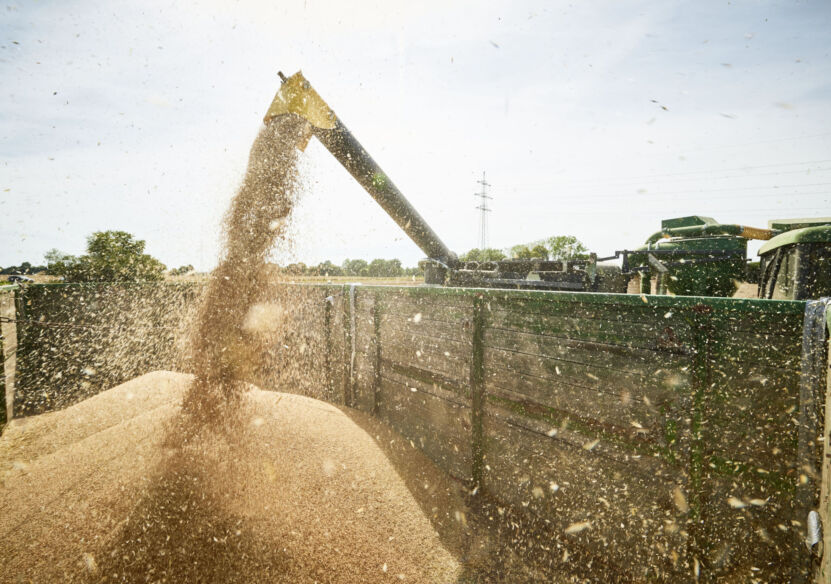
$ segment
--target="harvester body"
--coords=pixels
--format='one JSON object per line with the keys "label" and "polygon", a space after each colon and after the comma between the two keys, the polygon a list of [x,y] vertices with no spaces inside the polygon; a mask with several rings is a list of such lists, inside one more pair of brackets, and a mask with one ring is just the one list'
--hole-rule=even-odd
{"label": "harvester body", "polygon": [[736,292],[736,282],[744,280],[747,258],[747,240],[752,239],[769,239],[776,233],[768,230],[733,224],[721,224],[711,217],[697,216],[662,220],[661,230],[649,237],[644,245],[629,253],[629,263],[641,272],[641,293],[650,293],[653,278],[657,279],[656,290],[659,294],[668,293],[689,296],[711,296],[730,297]]}

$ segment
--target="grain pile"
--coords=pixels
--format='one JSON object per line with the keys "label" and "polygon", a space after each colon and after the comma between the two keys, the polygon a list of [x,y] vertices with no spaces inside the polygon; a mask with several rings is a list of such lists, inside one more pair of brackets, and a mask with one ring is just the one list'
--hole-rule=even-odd
{"label": "grain pile", "polygon": [[14,423],[0,438],[0,510],[0,548],[4,559],[0,582],[454,582],[458,568],[401,479],[371,437],[335,407],[306,397],[249,389],[239,399],[240,432],[191,434],[185,445],[169,443],[181,430],[180,401],[192,380],[189,375],[159,372],[145,375],[67,409]]}

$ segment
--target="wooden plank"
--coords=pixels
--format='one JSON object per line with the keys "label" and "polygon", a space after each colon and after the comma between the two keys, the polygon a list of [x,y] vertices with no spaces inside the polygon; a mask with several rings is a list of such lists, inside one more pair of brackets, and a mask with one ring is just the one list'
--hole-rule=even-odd
{"label": "wooden plank", "polygon": [[[592,442],[577,445],[558,436],[548,437],[516,424],[499,409],[488,406],[485,413],[485,463],[484,488],[499,499],[543,518],[563,534],[565,541],[575,540],[595,551],[600,551],[639,575],[655,568],[664,576],[682,568],[671,561],[672,554],[682,559],[685,553],[683,532],[686,516],[673,501],[683,498],[673,494],[682,488],[683,480],[676,468],[663,464],[653,457],[638,457],[619,453],[612,455],[606,445],[600,444],[590,448]],[[584,530],[568,535],[564,530],[584,524]]]}
{"label": "wooden plank", "polygon": [[537,354],[566,361],[616,369],[636,373],[651,373],[658,369],[676,370],[689,365],[689,356],[658,350],[643,349],[632,347],[622,347],[616,344],[596,343],[589,341],[531,334],[523,331],[496,329],[485,329],[485,343],[488,347],[530,354]]}
{"label": "wooden plank", "polygon": [[781,304],[772,304],[767,301],[750,301],[750,304],[740,301],[709,298],[692,298],[647,296],[645,303],[636,295],[625,297],[608,295],[598,303],[596,296],[565,297],[555,294],[536,297],[519,297],[495,298],[490,302],[491,310],[517,311],[530,315],[567,315],[585,319],[611,320],[621,323],[637,323],[651,325],[662,321],[690,323],[691,317],[703,308],[714,325],[734,331],[785,331],[789,334],[800,331],[802,312],[798,306],[787,305],[786,311]]}
{"label": "wooden plank", "polygon": [[801,335],[788,335],[740,332],[735,332],[715,336],[711,346],[714,356],[731,361],[739,361],[787,369],[798,369],[801,358]]}
{"label": "wooden plank", "polygon": [[[702,576],[712,582],[791,582],[793,545],[803,545],[805,518],[796,516],[792,503],[792,494],[787,490],[753,487],[737,483],[734,477],[723,477],[711,474],[706,477],[709,494],[701,504],[698,525],[702,538],[707,544],[701,551],[707,560]],[[752,581],[746,577],[752,573]]]}
{"label": "wooden plank", "polygon": [[666,322],[672,325],[687,325],[686,310],[675,307],[657,306],[641,303],[633,305],[619,303],[591,304],[573,300],[566,301],[542,298],[532,300],[524,299],[490,302],[490,310],[494,313],[516,312],[535,318],[539,316],[569,316],[587,320],[603,320],[624,326],[633,325],[644,325],[653,326],[659,322]]}
{"label": "wooden plank", "polygon": [[[28,287],[21,295],[21,318],[30,321],[18,326],[18,350],[15,396],[15,414],[33,414],[67,406],[131,378],[155,369],[187,369],[188,363],[182,357],[185,337],[189,328],[188,324],[193,315],[198,288],[192,286],[102,285]],[[48,330],[43,323],[50,323]]]}
{"label": "wooden plank", "polygon": [[735,468],[763,478],[771,474],[792,475],[796,472],[796,442],[798,425],[799,385],[799,373],[722,361],[713,367],[712,381],[709,387],[704,438],[708,455],[717,458],[720,466]]}
{"label": "wooden plank", "polygon": [[646,404],[642,399],[634,398],[629,395],[570,385],[563,383],[553,383],[519,374],[515,376],[498,379],[486,375],[485,386],[487,395],[501,398],[531,407],[535,404],[555,411],[548,413],[559,418],[569,417],[581,420],[602,430],[629,437],[639,437],[645,439],[662,439],[667,418],[663,410],[670,406],[664,404],[662,408],[654,404]]}
{"label": "wooden plank", "polygon": [[412,337],[409,343],[391,339],[387,336],[382,339],[382,351],[384,360],[433,372],[453,380],[460,385],[466,385],[469,379],[470,365],[470,358],[469,349],[458,344],[444,343],[438,343],[428,338],[422,337]]}
{"label": "wooden plank", "polygon": [[674,350],[680,353],[688,353],[691,349],[688,339],[690,335],[682,324],[671,328],[667,325],[659,327],[652,324],[629,323],[555,315],[528,315],[516,312],[495,311],[491,313],[490,327],[496,329],[516,330],[535,334],[584,340],[640,348]]}
{"label": "wooden plank", "polygon": [[470,408],[460,404],[458,400],[451,401],[435,395],[435,389],[428,385],[412,380],[406,385],[384,374],[381,380],[378,416],[387,422],[397,431],[419,448],[442,469],[457,478],[467,480],[471,479],[471,466],[470,435],[471,429]]}
{"label": "wooden plank", "polygon": [[374,359],[372,355],[364,352],[358,351],[356,353],[354,377],[354,391],[355,391],[353,407],[361,410],[370,413],[375,409],[375,403],[374,378],[375,374],[374,367]]}
{"label": "wooden plank", "polygon": [[389,320],[404,322],[410,322],[415,324],[428,322],[434,323],[438,326],[444,324],[458,326],[466,323],[469,328],[469,323],[472,317],[472,312],[466,308],[444,307],[440,306],[410,307],[406,308],[399,305],[387,306],[385,312],[389,317]]}
{"label": "wooden plank", "polygon": [[[604,367],[598,367],[536,355],[532,355],[498,349],[486,348],[485,355],[488,378],[507,386],[512,376],[520,374],[539,379],[544,383],[558,384],[562,383],[600,390],[621,395],[635,396],[656,405],[672,400],[689,385],[686,372],[679,370],[674,371],[663,369],[653,371],[651,375],[633,373]],[[520,388],[527,387],[524,383]]]}
{"label": "wooden plank", "polygon": [[4,414],[2,422],[6,423],[14,417],[16,363],[17,349],[17,326],[14,321],[16,317],[15,296],[14,290],[0,293],[0,315],[6,319],[0,326],[0,335],[2,335],[2,354],[3,362],[2,367],[4,387]]}
{"label": "wooden plank", "polygon": [[471,298],[477,291],[441,288],[415,287],[373,287],[367,286],[366,289],[376,290],[384,299],[385,303],[393,308],[396,304],[405,306],[408,311],[412,307],[439,306],[464,310],[471,310]]}
{"label": "wooden plank", "polygon": [[383,352],[380,362],[380,372],[382,376],[398,375],[402,376],[402,383],[405,383],[404,379],[417,381],[440,388],[445,391],[457,394],[463,396],[468,396],[469,392],[469,388],[467,384],[463,383],[458,380],[429,369],[423,369],[416,366],[404,364],[388,359]]}
{"label": "wooden plank", "polygon": [[451,341],[464,341],[469,339],[471,326],[468,320],[449,322],[424,318],[419,319],[416,323],[410,316],[405,318],[402,314],[390,313],[385,309],[380,322],[382,332],[389,331],[400,333],[426,336]]}

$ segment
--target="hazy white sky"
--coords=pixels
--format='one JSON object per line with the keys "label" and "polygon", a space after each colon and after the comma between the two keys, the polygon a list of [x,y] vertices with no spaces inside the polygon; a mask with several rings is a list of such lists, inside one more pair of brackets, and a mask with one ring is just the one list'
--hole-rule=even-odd
{"label": "hazy white sky", "polygon": [[[220,219],[243,174],[249,148],[279,82],[275,72],[301,70],[452,249],[462,252],[477,244],[476,182],[484,169],[492,186],[491,246],[504,247],[557,234],[574,234],[600,255],[641,244],[668,217],[703,213],[724,222],[764,226],[769,218],[831,214],[831,2],[610,1],[606,2],[489,2],[297,1],[107,2],[102,1],[4,2],[0,23],[0,265],[40,260],[50,247],[81,254],[88,233],[120,228],[148,241],[147,250],[171,267],[189,263],[208,270],[218,257]],[[423,255],[321,146],[313,141],[302,159],[308,182],[297,216],[295,257],[308,263],[352,257],[398,257],[411,266]]]}

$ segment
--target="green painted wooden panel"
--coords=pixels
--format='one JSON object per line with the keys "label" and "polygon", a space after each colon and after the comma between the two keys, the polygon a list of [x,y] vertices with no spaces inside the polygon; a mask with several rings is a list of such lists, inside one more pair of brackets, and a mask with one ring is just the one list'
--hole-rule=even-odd
{"label": "green painted wooden panel", "polygon": [[627,372],[639,373],[661,369],[677,370],[689,364],[690,360],[687,354],[674,352],[669,347],[665,350],[653,350],[622,346],[610,343],[597,343],[585,340],[539,335],[524,331],[487,328],[485,332],[485,342],[488,347],[530,354],[539,354],[572,362],[618,369]]}
{"label": "green painted wooden panel", "polygon": [[406,438],[419,448],[441,468],[460,479],[469,481],[471,474],[471,422],[469,402],[459,399],[457,394],[444,391],[439,387],[403,376],[391,369],[382,368],[381,392],[378,415]]}
{"label": "green painted wooden panel", "polygon": [[200,287],[189,285],[97,284],[93,285],[34,285],[20,291],[18,338],[17,386],[15,396],[15,415],[27,415],[64,407],[153,369],[188,369],[184,348],[188,321],[192,318]]}
{"label": "green painted wooden panel", "polygon": [[487,491],[523,510],[544,517],[560,533],[565,542],[575,542],[602,555],[642,581],[655,581],[659,576],[675,582],[684,569],[680,562],[686,555],[685,515],[673,501],[680,497],[674,491],[683,492],[685,481],[681,470],[656,457],[634,454],[602,440],[597,442],[578,432],[562,429],[550,437],[545,426],[535,427],[528,418],[514,415],[498,407],[487,406],[484,423],[486,429],[484,486]]}

